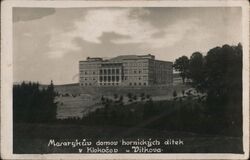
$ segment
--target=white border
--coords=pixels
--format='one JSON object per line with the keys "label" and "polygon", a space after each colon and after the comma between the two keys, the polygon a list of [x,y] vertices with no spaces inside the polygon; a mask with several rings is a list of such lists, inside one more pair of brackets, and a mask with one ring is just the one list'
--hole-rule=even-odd
{"label": "white border", "polygon": [[[1,13],[1,50],[2,48],[1,57],[1,158],[4,159],[248,159],[249,155],[249,81],[249,9],[249,4],[247,0],[243,1],[232,1],[228,0],[212,1],[183,1],[177,1],[6,1],[2,2]],[[12,154],[12,144],[13,140],[12,133],[12,84],[13,80],[12,45],[12,7],[50,7],[54,8],[85,7],[220,7],[235,6],[242,7],[242,30],[244,34],[242,34],[243,38],[243,112],[243,123],[244,133],[243,131],[244,154],[190,154],[180,154],[182,153],[175,154],[171,153],[151,154],[46,154]]]}

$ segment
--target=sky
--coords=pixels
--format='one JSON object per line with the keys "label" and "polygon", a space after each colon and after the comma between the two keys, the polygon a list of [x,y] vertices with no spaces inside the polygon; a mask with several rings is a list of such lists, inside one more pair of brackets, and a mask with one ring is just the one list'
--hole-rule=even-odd
{"label": "sky", "polygon": [[189,56],[194,52],[198,51],[205,55],[209,49],[226,44],[235,45],[242,41],[242,29],[241,8],[237,7],[189,7],[185,7],[173,8],[175,7],[127,8],[118,8],[13,8],[13,74],[14,82],[31,81],[47,84],[52,80],[56,84],[78,83],[78,64],[80,60],[84,60],[88,57],[103,57],[107,58],[122,55],[139,54],[151,54],[155,55],[156,59],[170,61],[174,62],[174,60],[183,55]]}

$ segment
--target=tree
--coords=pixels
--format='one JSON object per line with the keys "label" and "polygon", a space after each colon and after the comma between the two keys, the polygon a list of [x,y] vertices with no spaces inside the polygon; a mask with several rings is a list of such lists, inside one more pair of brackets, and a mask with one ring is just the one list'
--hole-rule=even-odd
{"label": "tree", "polygon": [[[227,126],[229,128],[235,128],[232,130],[237,130],[242,131],[242,80],[242,47],[239,43],[238,46],[234,46],[224,45],[221,47],[216,47],[208,51],[206,58],[205,56],[206,63],[206,67],[205,71],[206,76],[204,88],[207,94],[207,103],[209,104],[208,111],[210,113],[216,117],[220,117],[219,121],[220,121],[221,125]],[[217,128],[220,127],[219,123]]]}
{"label": "tree", "polygon": [[120,95],[119,100],[120,103],[123,103],[123,95]]}
{"label": "tree", "polygon": [[145,98],[145,93],[141,93],[140,95],[141,99],[142,102]]}
{"label": "tree", "polygon": [[103,105],[105,103],[105,99],[104,96],[101,96],[101,101]]}
{"label": "tree", "polygon": [[177,93],[174,89],[173,95],[174,99],[177,97]]}
{"label": "tree", "polygon": [[128,93],[127,96],[130,102],[131,100],[132,102],[132,95],[133,97],[132,93]]}
{"label": "tree", "polygon": [[150,99],[151,97],[148,93],[146,96],[147,99]]}
{"label": "tree", "polygon": [[133,97],[134,100],[137,100],[137,96],[135,94]]}
{"label": "tree", "polygon": [[185,79],[188,78],[189,61],[189,60],[187,56],[183,56],[175,60],[175,61],[173,66],[175,70],[180,72],[180,76],[182,77],[183,83],[185,83]]}
{"label": "tree", "polygon": [[118,98],[118,94],[115,93],[114,95],[114,99],[117,99]]}
{"label": "tree", "polygon": [[38,83],[33,83],[29,82],[27,85],[24,81],[21,85],[14,85],[13,90],[13,117],[15,122],[50,122],[56,120],[56,115],[57,105],[54,101],[55,95],[53,82],[51,80],[51,84],[45,89],[46,88],[40,89],[40,88]]}
{"label": "tree", "polygon": [[188,76],[192,81],[193,86],[197,89],[200,90],[201,90],[203,85],[205,85],[202,83],[206,82],[204,80],[205,75],[204,77],[204,60],[203,55],[199,52],[194,52],[191,56],[189,62],[189,76]]}
{"label": "tree", "polygon": [[224,101],[235,99],[241,100],[242,84],[242,48],[240,44],[237,46],[233,46],[225,45],[221,47],[216,47],[208,51],[208,52],[205,58],[205,84],[207,85],[203,85],[203,87],[206,91],[210,99],[211,98],[216,98],[221,100]]}
{"label": "tree", "polygon": [[186,91],[182,90],[182,94],[184,97],[185,93],[185,92]]}

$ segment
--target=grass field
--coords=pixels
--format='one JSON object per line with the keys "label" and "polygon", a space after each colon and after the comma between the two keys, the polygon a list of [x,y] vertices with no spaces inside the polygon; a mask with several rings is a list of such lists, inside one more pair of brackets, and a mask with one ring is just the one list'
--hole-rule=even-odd
{"label": "grass field", "polygon": [[63,119],[71,117],[77,117],[81,118],[83,115],[102,107],[103,107],[100,103],[99,105],[100,99],[101,98],[90,95],[83,94],[76,96],[60,96],[56,97],[55,101],[57,102],[57,118],[59,119]]}
{"label": "grass field", "polygon": [[[125,105],[130,103],[127,94],[130,93],[137,96],[137,100],[135,101],[140,101],[140,94],[143,93],[150,95],[153,101],[169,100],[173,98],[173,90],[177,91],[177,95],[181,95],[183,90],[190,88],[189,86],[185,86],[180,84],[172,87],[166,86],[161,88],[157,87],[141,88],[112,88],[108,87],[102,88],[83,88],[76,84],[69,85],[59,85],[55,86],[55,90],[61,95],[56,97],[55,101],[58,102],[57,109],[57,119],[63,119],[71,117],[78,117],[80,118],[90,112],[94,111],[98,108],[102,108],[101,101],[101,96],[105,96],[107,98],[114,100],[114,94],[121,95],[123,96],[123,102]],[[61,96],[66,94],[68,96]]]}

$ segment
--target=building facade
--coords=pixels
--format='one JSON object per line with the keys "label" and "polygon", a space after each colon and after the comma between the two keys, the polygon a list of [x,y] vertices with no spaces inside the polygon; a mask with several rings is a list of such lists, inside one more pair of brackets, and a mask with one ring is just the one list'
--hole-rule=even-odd
{"label": "building facade", "polygon": [[80,73],[79,84],[82,86],[145,86],[161,84],[173,84],[173,73],[172,62],[165,61],[155,60],[155,56],[149,54],[147,55],[124,55],[105,60],[99,57],[95,58],[87,58],[86,61],[79,61],[79,67]]}

